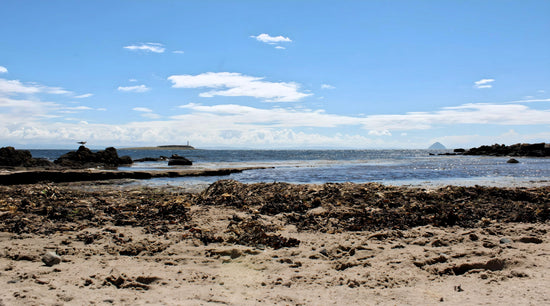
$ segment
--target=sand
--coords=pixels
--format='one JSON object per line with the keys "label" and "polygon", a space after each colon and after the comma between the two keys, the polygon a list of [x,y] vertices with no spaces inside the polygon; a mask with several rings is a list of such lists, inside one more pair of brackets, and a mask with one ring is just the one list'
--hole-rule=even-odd
{"label": "sand", "polygon": [[[400,203],[403,193],[411,203],[430,194],[434,191],[385,188],[375,185],[336,185],[299,187],[283,185],[255,185],[251,187],[232,183],[198,194],[172,188],[79,184],[46,184],[0,187],[0,285],[0,305],[256,305],[424,305],[439,304],[542,305],[550,303],[550,225],[544,212],[548,205],[548,189],[524,189],[512,191],[530,199],[509,202],[515,205],[522,203],[523,212],[534,217],[524,222],[515,222],[504,215],[517,216],[510,212],[502,212],[502,219],[477,216],[478,212],[470,212],[480,220],[474,222],[459,213],[454,225],[386,226],[384,221],[365,225],[359,230],[349,230],[354,218],[345,192],[335,198],[327,190],[347,191],[372,188],[380,195],[379,203]],[[40,258],[51,250],[63,258],[58,265],[46,266]],[[271,211],[272,204],[304,202],[305,208],[293,206],[291,211]],[[284,198],[284,189],[321,199],[312,201]],[[291,221],[300,216],[310,216],[319,224],[313,225],[304,221]],[[488,189],[493,201],[509,201],[496,193],[497,189]],[[462,201],[476,206],[481,193]],[[246,194],[245,204],[235,200],[241,193]],[[344,211],[348,214],[332,215],[326,211]]]}

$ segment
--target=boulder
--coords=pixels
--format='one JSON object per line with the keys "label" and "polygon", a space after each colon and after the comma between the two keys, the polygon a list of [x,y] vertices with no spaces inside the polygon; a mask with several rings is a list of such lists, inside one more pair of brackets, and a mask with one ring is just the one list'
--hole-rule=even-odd
{"label": "boulder", "polygon": [[102,167],[117,167],[124,164],[132,164],[132,159],[128,156],[119,157],[115,148],[109,147],[102,151],[94,152],[84,146],[80,146],[77,151],[72,151],[63,155],[54,161],[54,163],[64,167],[75,168]]}
{"label": "boulder", "polygon": [[26,150],[16,150],[14,147],[6,147],[0,148],[0,166],[15,167],[46,167],[53,166],[53,163],[45,159],[37,158],[32,158],[30,151]]}
{"label": "boulder", "polygon": [[513,163],[511,164],[519,163],[519,161],[513,158],[510,159],[506,162],[509,163]]}
{"label": "boulder", "polygon": [[186,158],[182,156],[176,155],[178,154],[173,154],[170,158],[168,164],[169,165],[192,165],[192,162]]}

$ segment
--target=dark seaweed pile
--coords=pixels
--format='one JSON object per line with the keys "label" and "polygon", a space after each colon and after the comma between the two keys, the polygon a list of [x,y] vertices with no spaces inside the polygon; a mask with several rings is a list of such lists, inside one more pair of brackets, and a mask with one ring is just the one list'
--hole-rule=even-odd
{"label": "dark seaweed pile", "polygon": [[[244,184],[230,180],[223,180],[213,184],[201,194],[189,194],[159,189],[145,188],[127,191],[112,189],[105,191],[88,191],[55,185],[42,185],[0,186],[0,231],[19,233],[47,233],[106,225],[128,225],[142,228],[149,233],[164,233],[171,230],[186,230],[199,226],[189,212],[189,207],[196,205],[206,207],[227,206],[248,213],[255,218],[232,222],[227,230],[232,235],[228,239],[235,243],[253,245],[263,244],[274,247],[292,245],[296,241],[284,241],[266,233],[274,231],[271,225],[259,221],[270,215],[286,223],[295,225],[299,230],[329,232],[393,229],[405,229],[421,225],[474,227],[494,222],[546,222],[550,216],[550,187],[530,188],[455,187],[451,186],[433,190],[386,186],[378,184],[329,183],[321,185],[297,185],[285,183],[268,183]],[[216,241],[215,237],[205,236],[205,243]]]}
{"label": "dark seaweed pile", "polygon": [[227,180],[214,183],[200,196],[198,202],[203,205],[228,205],[243,209],[257,209],[261,214],[273,215],[284,213],[288,223],[294,224],[301,230],[330,231],[346,231],[377,230],[385,228],[402,229],[423,225],[472,227],[492,220],[502,222],[539,222],[548,221],[550,214],[550,187],[536,188],[522,188],[464,187],[450,186],[434,190],[426,190],[414,188],[387,186],[374,183],[361,184],[345,183],[328,183],[321,185],[296,185],[285,183],[262,183],[246,185],[235,181]]}
{"label": "dark seaweed pile", "polygon": [[89,192],[49,185],[36,184],[38,185],[23,185],[16,187],[0,187],[0,231],[4,231],[16,233],[41,233],[46,234],[55,232],[110,224],[117,225],[128,225],[144,227],[147,232],[158,232],[166,231],[169,225],[182,225],[188,220],[189,200],[194,196],[185,194],[166,193],[147,188],[134,192],[111,191],[105,192]]}

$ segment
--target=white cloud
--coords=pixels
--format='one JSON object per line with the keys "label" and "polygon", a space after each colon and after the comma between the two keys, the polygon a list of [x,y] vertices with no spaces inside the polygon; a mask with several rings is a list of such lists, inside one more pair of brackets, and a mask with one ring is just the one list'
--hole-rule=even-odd
{"label": "white cloud", "polygon": [[88,94],[85,94],[74,96],[74,98],[79,98],[77,99],[86,98],[93,96],[94,95],[90,93],[86,93]]}
{"label": "white cloud", "polygon": [[369,131],[370,135],[391,135],[391,130],[398,131],[425,130],[438,126],[456,126],[465,124],[522,125],[545,125],[550,124],[550,110],[541,110],[531,109],[524,105],[492,104],[466,104],[454,107],[449,107],[433,112],[414,112],[398,115],[347,116],[327,113],[323,110],[272,108],[274,109],[261,109],[247,106],[235,105],[221,105],[207,106],[190,103],[179,108],[191,110],[191,114],[173,116],[172,119],[188,122],[194,121],[213,128],[235,129],[245,127],[256,128],[260,125],[265,127],[280,128],[313,127],[333,128],[343,126],[359,126]]}
{"label": "white cloud", "polygon": [[249,37],[254,38],[259,41],[270,44],[275,44],[283,42],[292,42],[292,40],[290,38],[282,36],[276,36],[274,37],[264,33],[257,36],[251,36]]}
{"label": "white cloud", "polygon": [[139,80],[135,79],[131,78],[133,79],[130,79],[127,81],[132,82],[136,82]]}
{"label": "white cloud", "polygon": [[285,47],[281,46],[276,46],[275,49],[280,49],[282,50],[287,49]]}
{"label": "white cloud", "polygon": [[208,72],[197,75],[174,75],[167,78],[174,83],[171,87],[178,88],[219,88],[222,90],[214,90],[201,93],[199,96],[203,97],[226,96],[248,96],[262,99],[267,102],[295,102],[313,94],[299,92],[300,85],[293,82],[271,82],[263,81],[264,77],[257,77],[247,76],[240,73],[221,72],[217,73],[212,72]]}
{"label": "white cloud", "polygon": [[368,132],[369,135],[380,136],[392,136],[391,132],[387,130],[383,129],[385,130],[372,130]]}
{"label": "white cloud", "polygon": [[474,87],[480,89],[488,88],[492,88],[492,84],[489,84],[495,81],[494,79],[481,79],[481,80],[474,82]]}
{"label": "white cloud", "polygon": [[0,94],[17,94],[21,93],[26,94],[31,94],[38,93],[41,91],[39,87],[30,85],[25,85],[19,81],[17,80],[12,80],[0,79]]}
{"label": "white cloud", "polygon": [[8,72],[7,68],[3,67],[5,66],[0,66],[0,73],[7,73]]}
{"label": "white cloud", "polygon": [[180,50],[174,50],[176,51],[172,51],[172,53],[179,54],[184,54],[184,51]]}
{"label": "white cloud", "polygon": [[144,112],[149,113],[154,112],[150,109],[145,107],[136,107],[132,109],[132,110],[140,112]]}
{"label": "white cloud", "polygon": [[140,43],[142,44],[131,45],[123,47],[123,48],[134,51],[141,51],[158,53],[162,53],[166,50],[164,49],[163,44],[157,43]]}
{"label": "white cloud", "polygon": [[140,116],[151,119],[156,119],[161,118],[161,116],[152,112],[154,111],[149,108],[145,107],[136,107],[132,109],[132,110],[143,113]]}
{"label": "white cloud", "polygon": [[137,85],[135,86],[119,86],[118,89],[119,91],[128,92],[135,92],[139,93],[146,92],[150,90],[150,88],[145,85]]}
{"label": "white cloud", "polygon": [[[99,145],[149,143],[190,141],[200,146],[242,146],[259,148],[325,146],[329,144],[333,147],[403,147],[399,140],[379,136],[388,136],[397,130],[402,135],[410,135],[411,131],[440,127],[451,127],[458,132],[462,124],[497,125],[516,125],[533,126],[550,124],[550,110],[542,110],[532,109],[525,105],[495,104],[468,104],[444,108],[431,112],[416,112],[394,115],[348,116],[327,113],[321,110],[282,108],[268,108],[264,109],[239,105],[215,105],[209,106],[190,103],[179,108],[182,113],[165,120],[152,120],[119,124],[99,124],[91,122],[86,126],[61,120],[61,122],[50,122],[58,110],[68,109],[54,103],[25,100],[18,100],[0,97],[0,142],[55,143],[66,140],[67,144],[74,139],[87,139]],[[475,136],[469,137],[456,135],[436,139],[450,146],[454,146],[461,141],[468,143],[481,140],[485,143],[492,143],[497,139],[489,136]],[[502,136],[502,140],[510,143],[512,139],[520,141],[543,139],[550,137],[550,133],[527,136],[510,133]],[[357,126],[356,132],[349,134],[341,134],[335,129],[328,133],[313,129],[309,132],[299,131],[303,128],[337,128],[342,126]],[[140,111],[145,118],[156,119],[160,117],[147,107],[135,107],[134,111]],[[412,142],[407,142],[406,146],[425,147],[426,140],[415,146]],[[76,107],[85,111],[87,107]]]}
{"label": "white cloud", "polygon": [[337,88],[333,86],[328,84],[322,84],[321,87],[321,89],[334,89]]}
{"label": "white cloud", "polygon": [[40,93],[55,94],[70,94],[71,92],[59,87],[53,87],[45,86],[34,83],[25,84],[17,80],[12,80],[0,79],[0,94],[9,94],[7,95],[16,94],[36,94]]}

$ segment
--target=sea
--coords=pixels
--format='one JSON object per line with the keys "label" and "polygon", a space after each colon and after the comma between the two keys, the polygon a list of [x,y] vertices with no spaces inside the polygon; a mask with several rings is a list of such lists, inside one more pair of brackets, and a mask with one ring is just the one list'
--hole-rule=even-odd
{"label": "sea", "polygon": [[[361,183],[375,182],[387,185],[416,186],[436,186],[453,185],[470,186],[477,185],[503,187],[540,186],[550,185],[550,158],[515,157],[520,162],[516,164],[507,163],[510,157],[470,156],[458,155],[454,156],[438,155],[453,152],[449,150],[200,150],[142,150],[117,149],[119,156],[127,155],[134,159],[149,157],[170,156],[175,153],[193,161],[193,166],[168,166],[168,161],[138,162],[126,167],[120,167],[119,170],[215,169],[222,168],[265,167],[265,169],[249,170],[224,176],[165,178],[135,181],[131,184],[184,186],[195,185],[207,185],[222,179],[232,179],[245,183],[268,182],[285,182],[299,184],[313,183],[318,184],[332,182],[336,183],[347,182]],[[30,150],[33,156],[54,160],[70,150]]]}

